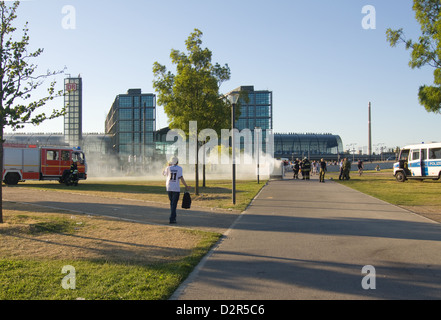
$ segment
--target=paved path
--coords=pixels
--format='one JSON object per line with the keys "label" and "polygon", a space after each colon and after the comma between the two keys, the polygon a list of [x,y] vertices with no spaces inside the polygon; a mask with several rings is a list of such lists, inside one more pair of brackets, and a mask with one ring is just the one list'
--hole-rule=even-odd
{"label": "paved path", "polygon": [[[257,299],[273,300],[312,299],[441,299],[441,225],[425,218],[356,191],[332,181],[320,184],[317,180],[305,181],[282,180],[269,182],[254,202],[237,221],[217,247],[208,255],[171,298],[192,300],[205,299]],[[362,286],[362,280],[375,289],[365,290]],[[362,273],[362,268],[368,265],[374,266],[368,272]],[[375,281],[365,276],[372,276],[375,269]]]}

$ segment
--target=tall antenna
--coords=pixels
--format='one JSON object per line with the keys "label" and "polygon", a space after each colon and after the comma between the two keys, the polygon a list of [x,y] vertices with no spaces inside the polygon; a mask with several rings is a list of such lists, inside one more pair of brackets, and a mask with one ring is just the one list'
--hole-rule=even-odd
{"label": "tall antenna", "polygon": [[372,150],[372,139],[371,116],[371,102],[369,102],[368,113],[368,148],[369,160],[371,160]]}

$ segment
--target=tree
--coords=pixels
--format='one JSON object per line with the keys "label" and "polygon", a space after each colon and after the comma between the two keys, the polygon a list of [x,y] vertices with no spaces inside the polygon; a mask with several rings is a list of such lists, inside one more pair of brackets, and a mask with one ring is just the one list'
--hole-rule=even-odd
{"label": "tree", "polygon": [[[37,125],[46,120],[55,118],[64,114],[64,107],[60,110],[54,110],[50,116],[43,113],[36,113],[38,108],[42,107],[50,100],[62,95],[62,91],[55,92],[55,81],[52,81],[47,90],[47,96],[30,102],[32,92],[44,84],[44,80],[50,77],[63,72],[63,71],[52,72],[48,70],[46,74],[38,75],[34,75],[37,66],[30,61],[36,58],[43,52],[43,49],[38,49],[34,52],[28,52],[27,48],[29,44],[28,27],[28,23],[26,23],[23,29],[23,33],[20,40],[14,40],[16,29],[13,25],[13,22],[16,18],[16,11],[19,5],[19,1],[14,2],[11,6],[7,6],[5,1],[0,1],[0,20],[1,24],[0,35],[0,168],[3,168],[3,142],[4,127],[8,126],[15,130],[22,127],[26,124],[32,124]],[[2,202],[2,192],[0,187],[0,223],[3,223]]]}
{"label": "tree", "polygon": [[441,113],[441,4],[439,0],[414,0],[413,9],[415,11],[417,20],[421,26],[422,34],[417,41],[407,40],[404,35],[403,29],[393,30],[389,28],[386,32],[388,41],[393,48],[399,43],[404,43],[406,50],[411,50],[411,58],[409,65],[412,69],[419,68],[428,65],[434,68],[434,84],[430,86],[423,85],[419,89],[418,95],[420,104],[425,107],[428,112]]}
{"label": "tree", "polygon": [[[231,107],[227,100],[223,99],[219,91],[221,84],[230,79],[230,70],[227,64],[223,66],[217,64],[212,65],[212,53],[208,48],[201,49],[203,33],[196,28],[185,42],[188,54],[172,49],[170,56],[172,62],[176,67],[176,75],[167,70],[165,66],[155,62],[153,66],[154,80],[153,85],[158,94],[158,104],[163,106],[168,117],[170,129],[181,129],[189,136],[189,121],[197,121],[197,136],[202,129],[210,128],[219,133],[221,129],[225,129],[231,127]],[[197,144],[196,149],[195,182],[195,193],[199,194],[198,186],[199,180],[199,169],[198,150],[201,145]],[[240,110],[235,116],[240,116]]]}

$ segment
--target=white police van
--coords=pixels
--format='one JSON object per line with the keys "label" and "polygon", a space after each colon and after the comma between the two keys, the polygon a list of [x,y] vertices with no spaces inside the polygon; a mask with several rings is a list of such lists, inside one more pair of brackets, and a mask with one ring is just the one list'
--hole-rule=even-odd
{"label": "white police van", "polygon": [[401,149],[399,158],[397,163],[394,164],[394,175],[398,182],[403,182],[409,179],[419,179],[417,180],[430,179],[437,180],[441,178],[441,143],[430,143],[426,144],[409,145]]}

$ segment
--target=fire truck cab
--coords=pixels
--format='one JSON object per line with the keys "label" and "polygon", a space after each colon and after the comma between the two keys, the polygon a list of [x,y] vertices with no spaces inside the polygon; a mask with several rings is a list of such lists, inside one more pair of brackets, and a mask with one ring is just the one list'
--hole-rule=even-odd
{"label": "fire truck cab", "polygon": [[19,181],[32,180],[60,180],[63,174],[64,170],[69,169],[73,162],[77,163],[79,174],[79,179],[87,179],[87,165],[84,153],[79,148],[57,147],[39,147],[35,145],[4,144],[3,153],[3,172],[2,181],[9,185],[16,185]]}

